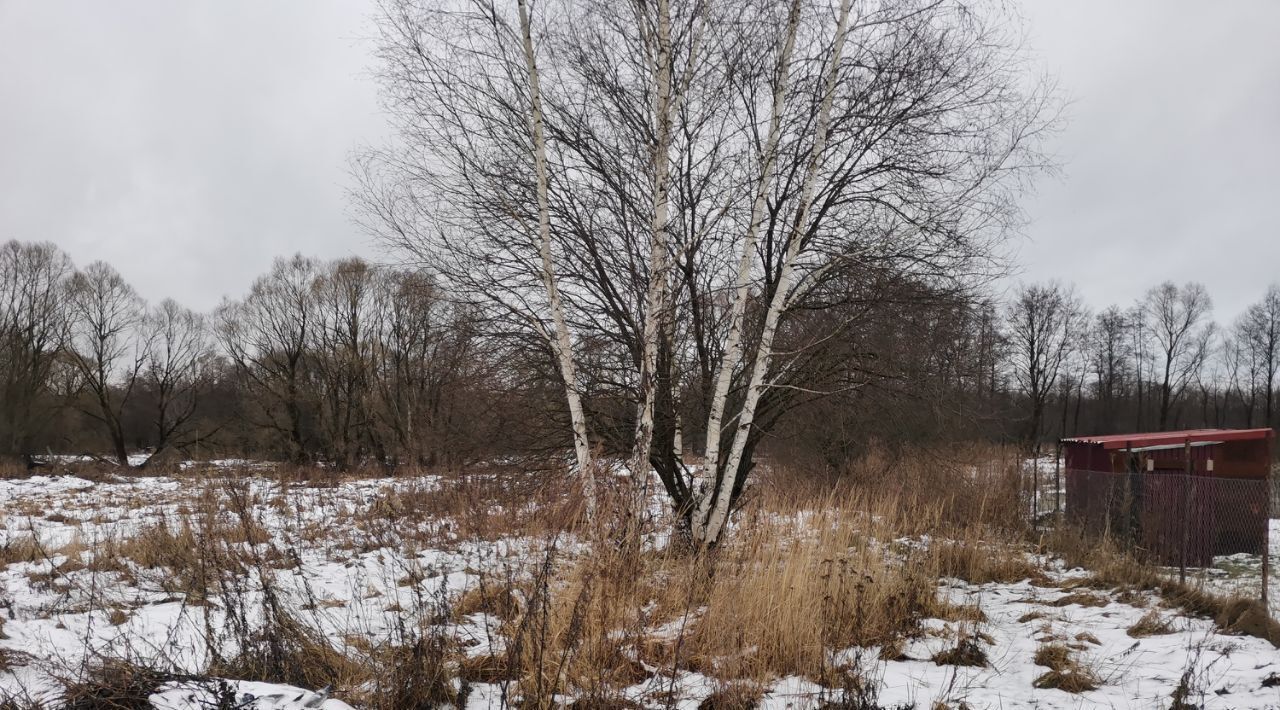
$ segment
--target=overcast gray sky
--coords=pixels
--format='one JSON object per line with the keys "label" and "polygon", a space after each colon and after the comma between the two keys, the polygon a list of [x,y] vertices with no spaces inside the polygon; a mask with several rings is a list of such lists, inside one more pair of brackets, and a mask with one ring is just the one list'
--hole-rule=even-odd
{"label": "overcast gray sky", "polygon": [[[172,296],[194,308],[209,309],[225,295],[239,296],[275,256],[297,252],[323,257],[377,253],[349,221],[344,196],[348,152],[385,134],[370,70],[368,4],[363,0],[304,0],[196,2],[119,2],[0,0],[0,239],[53,240],[82,265],[97,258],[112,262],[149,300]],[[1280,1],[1235,0],[1213,3],[1161,0],[1028,0],[1022,5],[1035,52],[1073,100],[1063,131],[1051,147],[1065,164],[1063,177],[1043,179],[1025,204],[1031,220],[1019,252],[1023,278],[1074,280],[1090,305],[1127,304],[1160,279],[1206,283],[1225,322],[1280,277],[1280,228],[1273,213],[1280,193]]]}

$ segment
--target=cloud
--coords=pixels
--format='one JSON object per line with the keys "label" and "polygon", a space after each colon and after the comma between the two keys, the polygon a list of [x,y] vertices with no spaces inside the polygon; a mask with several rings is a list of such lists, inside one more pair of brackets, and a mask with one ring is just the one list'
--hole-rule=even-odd
{"label": "cloud", "polygon": [[4,3],[0,15],[0,139],[0,238],[54,241],[82,264],[99,258],[112,262],[149,300],[172,296],[198,309],[212,308],[223,294],[239,295],[274,256],[299,252],[328,257],[372,251],[348,218],[344,196],[347,154],[359,143],[377,140],[385,131],[369,69],[367,5],[350,2],[250,2],[210,3]]}
{"label": "cloud", "polygon": [[1021,255],[1025,278],[1039,280],[1056,277],[1077,282],[1084,297],[1095,307],[1130,303],[1151,286],[1165,279],[1203,281],[1215,300],[1217,317],[1226,323],[1280,278],[1280,233],[1268,207],[1280,193],[1280,133],[1280,57],[1272,45],[1280,23],[1280,4],[1263,0],[1213,4],[1153,0],[1123,2],[1034,0],[1026,5],[1033,46],[1073,99],[1069,121],[1053,147],[1065,163],[1064,179],[1040,183],[1037,195],[1025,203],[1032,220]]}
{"label": "cloud", "polygon": [[[150,300],[171,296],[195,308],[209,309],[224,295],[239,296],[275,256],[300,252],[323,257],[377,253],[349,220],[345,197],[347,153],[362,144],[380,141],[387,133],[371,78],[369,4],[344,0],[192,3],[138,2],[11,2],[0,6],[0,238],[54,241],[82,264],[98,258],[112,262]],[[1052,146],[1066,164],[1063,179],[1042,181],[1026,205],[1032,221],[1020,250],[1022,278],[1074,280],[1092,306],[1129,302],[1162,279],[1204,281],[1215,299],[1219,319],[1227,321],[1279,277],[1280,239],[1271,207],[1280,191],[1280,55],[1272,46],[1280,24],[1280,3],[1258,0],[1211,4],[1161,0],[1030,0],[1024,7],[1032,47],[1074,100],[1065,128]]]}

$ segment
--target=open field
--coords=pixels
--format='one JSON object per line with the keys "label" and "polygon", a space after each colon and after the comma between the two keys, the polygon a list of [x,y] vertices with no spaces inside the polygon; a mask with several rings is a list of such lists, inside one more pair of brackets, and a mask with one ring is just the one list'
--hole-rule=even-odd
{"label": "open field", "polygon": [[640,548],[611,544],[617,528],[580,523],[567,483],[551,473],[361,478],[194,466],[164,477],[42,476],[0,481],[4,512],[0,541],[1,687],[16,708],[113,694],[149,698],[156,707],[341,707],[523,706],[630,707],[1082,707],[1274,707],[1280,703],[1280,652],[1265,639],[1269,626],[1242,606],[1212,605],[1116,581],[1116,570],[1076,568],[1005,524],[1004,473],[981,470],[943,496],[906,499],[880,489],[806,495],[800,486],[765,485],[739,516],[741,530],[709,561],[671,546],[657,501],[642,527]]}

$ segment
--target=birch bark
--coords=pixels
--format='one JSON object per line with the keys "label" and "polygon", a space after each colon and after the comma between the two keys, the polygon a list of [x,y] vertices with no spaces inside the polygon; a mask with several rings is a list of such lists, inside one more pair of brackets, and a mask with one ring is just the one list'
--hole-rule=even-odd
{"label": "birch bark", "polygon": [[717,375],[708,418],[704,456],[700,474],[702,481],[694,486],[697,503],[692,522],[692,529],[695,539],[701,539],[715,497],[714,490],[718,467],[720,442],[725,408],[733,373],[741,361],[743,320],[749,295],[750,273],[767,197],[769,178],[777,153],[785,95],[788,83],[790,65],[799,19],[801,0],[792,0],[785,37],[776,68],[776,78],[772,99],[770,121],[765,145],[760,156],[760,168],[749,225],[738,262],[735,282],[735,296],[732,306],[724,355]]}
{"label": "birch bark", "polygon": [[659,0],[657,4],[656,32],[657,48],[654,64],[655,90],[654,102],[655,132],[652,155],[654,212],[651,223],[649,274],[641,347],[641,358],[639,372],[639,403],[636,430],[630,465],[631,475],[641,481],[646,481],[649,469],[649,452],[652,444],[654,403],[656,388],[655,376],[660,318],[664,306],[666,286],[669,152],[670,148],[672,83],[671,78],[671,50],[669,4],[667,0]]}
{"label": "birch bark", "polygon": [[822,153],[825,148],[830,126],[830,115],[846,33],[851,0],[842,0],[833,46],[827,65],[824,91],[815,128],[815,135],[794,220],[774,293],[767,311],[748,388],[724,470],[715,489],[715,500],[697,539],[705,546],[715,545],[726,525],[733,490],[737,485],[740,465],[760,397],[767,385],[765,379],[771,359],[773,342],[782,310],[787,302],[795,275],[795,263],[801,247],[802,235],[813,197]]}
{"label": "birch bark", "polygon": [[543,121],[543,114],[539,75],[532,40],[527,0],[517,0],[524,55],[528,75],[530,98],[529,126],[534,154],[538,211],[538,245],[541,263],[541,277],[548,299],[554,331],[545,334],[556,357],[565,388],[573,434],[575,454],[587,504],[588,516],[593,517],[595,510],[595,477],[585,416],[572,348],[572,340],[565,320],[552,251],[550,228],[549,183]]}
{"label": "birch bark", "polygon": [[649,471],[649,455],[653,440],[658,342],[661,326],[666,318],[667,301],[671,287],[668,281],[669,261],[669,225],[670,153],[675,115],[688,91],[696,70],[702,35],[708,19],[709,5],[704,2],[700,8],[697,28],[692,39],[685,69],[680,79],[678,92],[674,86],[672,71],[673,56],[669,0],[658,0],[656,7],[656,55],[653,70],[655,85],[654,107],[655,133],[652,158],[654,211],[651,226],[649,276],[641,346],[641,357],[639,377],[640,402],[630,468],[632,476],[639,476],[647,483]]}

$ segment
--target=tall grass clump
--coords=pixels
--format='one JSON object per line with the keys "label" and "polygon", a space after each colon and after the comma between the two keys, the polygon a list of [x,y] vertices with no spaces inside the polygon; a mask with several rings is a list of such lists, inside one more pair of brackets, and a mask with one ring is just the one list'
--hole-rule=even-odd
{"label": "tall grass clump", "polygon": [[[606,704],[625,688],[660,686],[677,670],[695,670],[726,682],[760,685],[783,675],[803,675],[830,687],[847,686],[860,670],[835,666],[834,652],[855,647],[895,646],[919,632],[921,619],[950,613],[937,596],[941,576],[987,579],[1031,577],[1025,526],[1019,514],[1015,467],[970,468],[968,462],[950,463],[949,473],[940,474],[937,462],[909,458],[894,485],[860,483],[854,476],[831,485],[810,485],[811,478],[776,469],[746,499],[727,538],[714,550],[700,551],[662,544],[664,520],[642,520],[632,529],[633,499],[621,494],[599,508],[599,518],[571,527],[545,547],[537,566],[522,576],[491,576],[464,600],[465,608],[502,614],[503,655],[469,661],[477,677],[510,679],[512,696],[533,707],[550,706],[556,696],[572,696]],[[861,476],[878,467],[895,472],[891,459],[867,459],[861,463]],[[941,486],[943,475],[964,480]],[[644,544],[621,544],[622,540],[646,540]],[[919,490],[902,481],[918,481]]]}
{"label": "tall grass clump", "polygon": [[918,516],[934,517],[937,510],[906,509],[891,497],[868,499],[831,494],[822,498],[771,500],[749,515],[714,561],[713,580],[704,598],[705,610],[694,626],[688,645],[691,653],[714,660],[715,670],[733,677],[760,679],[779,674],[799,674],[822,680],[828,673],[827,652],[849,647],[885,644],[915,631],[920,619],[930,614],[935,604],[939,559],[930,548],[901,539],[903,530],[924,523]]}

